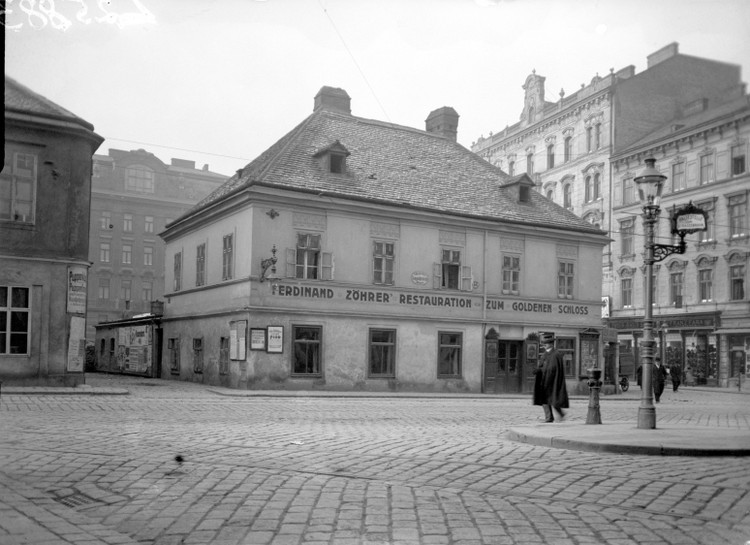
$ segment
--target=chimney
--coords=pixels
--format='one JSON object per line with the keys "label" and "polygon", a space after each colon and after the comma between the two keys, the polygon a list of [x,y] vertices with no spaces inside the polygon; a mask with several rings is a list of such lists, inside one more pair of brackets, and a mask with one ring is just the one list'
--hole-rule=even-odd
{"label": "chimney", "polygon": [[459,116],[453,108],[445,106],[431,112],[425,122],[426,126],[426,131],[430,133],[436,133],[452,141],[457,141],[457,129]]}
{"label": "chimney", "polygon": [[351,115],[351,99],[345,90],[328,86],[324,86],[319,91],[314,100],[314,112],[321,110],[333,111]]}
{"label": "chimney", "polygon": [[647,57],[647,68],[650,68],[668,59],[677,55],[679,51],[678,50],[679,45],[676,41],[653,53]]}

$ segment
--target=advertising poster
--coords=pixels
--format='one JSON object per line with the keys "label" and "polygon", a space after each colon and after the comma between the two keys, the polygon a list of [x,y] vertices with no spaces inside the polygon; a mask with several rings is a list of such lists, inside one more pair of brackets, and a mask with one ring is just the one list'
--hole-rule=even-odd
{"label": "advertising poster", "polygon": [[267,331],[267,352],[272,353],[282,353],[283,349],[283,326],[268,326]]}
{"label": "advertising poster", "polygon": [[83,372],[84,368],[85,352],[85,318],[78,316],[71,316],[69,342],[68,347],[67,372]]}
{"label": "advertising poster", "polygon": [[69,266],[68,270],[67,295],[67,312],[71,314],[86,314],[87,285],[87,271],[86,267],[80,266]]}

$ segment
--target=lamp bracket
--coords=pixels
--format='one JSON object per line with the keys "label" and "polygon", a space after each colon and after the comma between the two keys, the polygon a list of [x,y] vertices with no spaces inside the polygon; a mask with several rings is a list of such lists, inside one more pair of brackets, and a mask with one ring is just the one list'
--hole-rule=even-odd
{"label": "lamp bracket", "polygon": [[278,252],[274,244],[272,250],[272,257],[261,260],[261,274],[259,280],[261,283],[268,278],[266,275],[270,267],[272,273],[276,274],[276,268],[275,266],[277,262],[276,252]]}
{"label": "lamp bracket", "polygon": [[672,254],[684,254],[686,250],[686,244],[684,240],[684,235],[681,235],[679,244],[673,245],[653,244],[653,261],[658,262],[662,261]]}

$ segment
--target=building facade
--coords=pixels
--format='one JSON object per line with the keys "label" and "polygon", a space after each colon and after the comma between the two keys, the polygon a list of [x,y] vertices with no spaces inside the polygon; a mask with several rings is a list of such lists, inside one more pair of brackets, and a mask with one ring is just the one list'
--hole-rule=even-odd
{"label": "building facade", "polygon": [[164,242],[158,235],[167,223],[182,215],[199,201],[226,181],[227,177],[210,171],[207,164],[197,169],[194,161],[173,158],[169,164],[165,164],[153,154],[142,149],[130,151],[110,149],[108,155],[95,155],[93,163],[89,256],[92,265],[89,278],[89,303],[87,317],[87,341],[93,344],[96,324],[151,312],[151,303],[162,298],[164,291]]}
{"label": "building facade", "polygon": [[[538,191],[589,222],[609,232],[617,229],[612,212],[615,205],[613,192],[614,178],[610,158],[619,150],[624,150],[670,121],[696,101],[717,101],[741,93],[744,86],[740,80],[740,66],[681,54],[677,43],[672,43],[648,56],[647,69],[638,74],[632,65],[603,76],[595,75],[589,83],[571,94],[561,90],[556,101],[548,101],[545,94],[545,78],[533,72],[524,83],[524,102],[519,121],[486,138],[480,137],[471,150],[512,175],[525,171],[531,176]],[[617,262],[611,245],[604,250],[602,266],[604,302],[609,305],[617,288],[614,277]]]}
{"label": "building facade", "polygon": [[539,331],[554,331],[565,357],[567,377],[575,385],[588,368],[602,364],[599,266],[605,233],[535,192],[529,176],[509,176],[455,142],[459,115],[450,107],[431,112],[425,131],[352,116],[347,92],[324,86],[315,98],[313,113],[225,184],[165,229],[167,294],[161,323],[163,340],[162,376],[242,388],[332,389],[515,392],[528,390],[537,360]]}
{"label": "building facade", "polygon": [[677,369],[690,384],[739,388],[739,377],[747,373],[746,363],[750,352],[750,297],[747,289],[750,252],[750,171],[747,166],[750,149],[750,96],[728,92],[723,100],[700,99],[688,105],[671,121],[633,145],[613,155],[613,241],[616,284],[609,325],[617,331],[622,352],[631,352],[637,360],[643,325],[645,273],[643,265],[643,225],[633,180],[646,158],[655,157],[657,167],[666,178],[662,199],[662,212],[657,227],[657,244],[673,245],[680,240],[671,234],[670,213],[692,203],[708,213],[707,230],[687,236],[687,251],[683,254],[673,254],[653,266],[653,312],[656,330],[657,351],[672,369]]}
{"label": "building facade", "polygon": [[6,76],[5,83],[4,166],[0,178],[0,381],[7,384],[74,385],[83,381],[88,268],[88,245],[92,155],[103,140],[91,124]]}

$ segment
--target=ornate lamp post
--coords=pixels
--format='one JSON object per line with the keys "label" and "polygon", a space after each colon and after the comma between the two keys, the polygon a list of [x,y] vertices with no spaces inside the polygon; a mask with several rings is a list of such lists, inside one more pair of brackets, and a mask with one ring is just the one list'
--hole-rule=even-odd
{"label": "ornate lamp post", "polygon": [[638,187],[639,197],[642,206],[645,235],[645,255],[644,262],[646,267],[645,290],[645,303],[643,329],[643,339],[641,343],[642,389],[641,403],[639,407],[637,428],[642,429],[655,429],[656,419],[652,387],[654,352],[653,295],[653,264],[664,259],[672,254],[684,254],[686,249],[685,236],[700,231],[705,231],[707,224],[707,213],[690,203],[678,211],[673,211],[671,218],[671,231],[673,235],[679,235],[681,241],[675,245],[654,244],[655,227],[661,211],[660,202],[663,184],[667,177],[661,174],[655,167],[655,158],[645,159],[646,167],[640,176],[635,177],[634,181]]}

